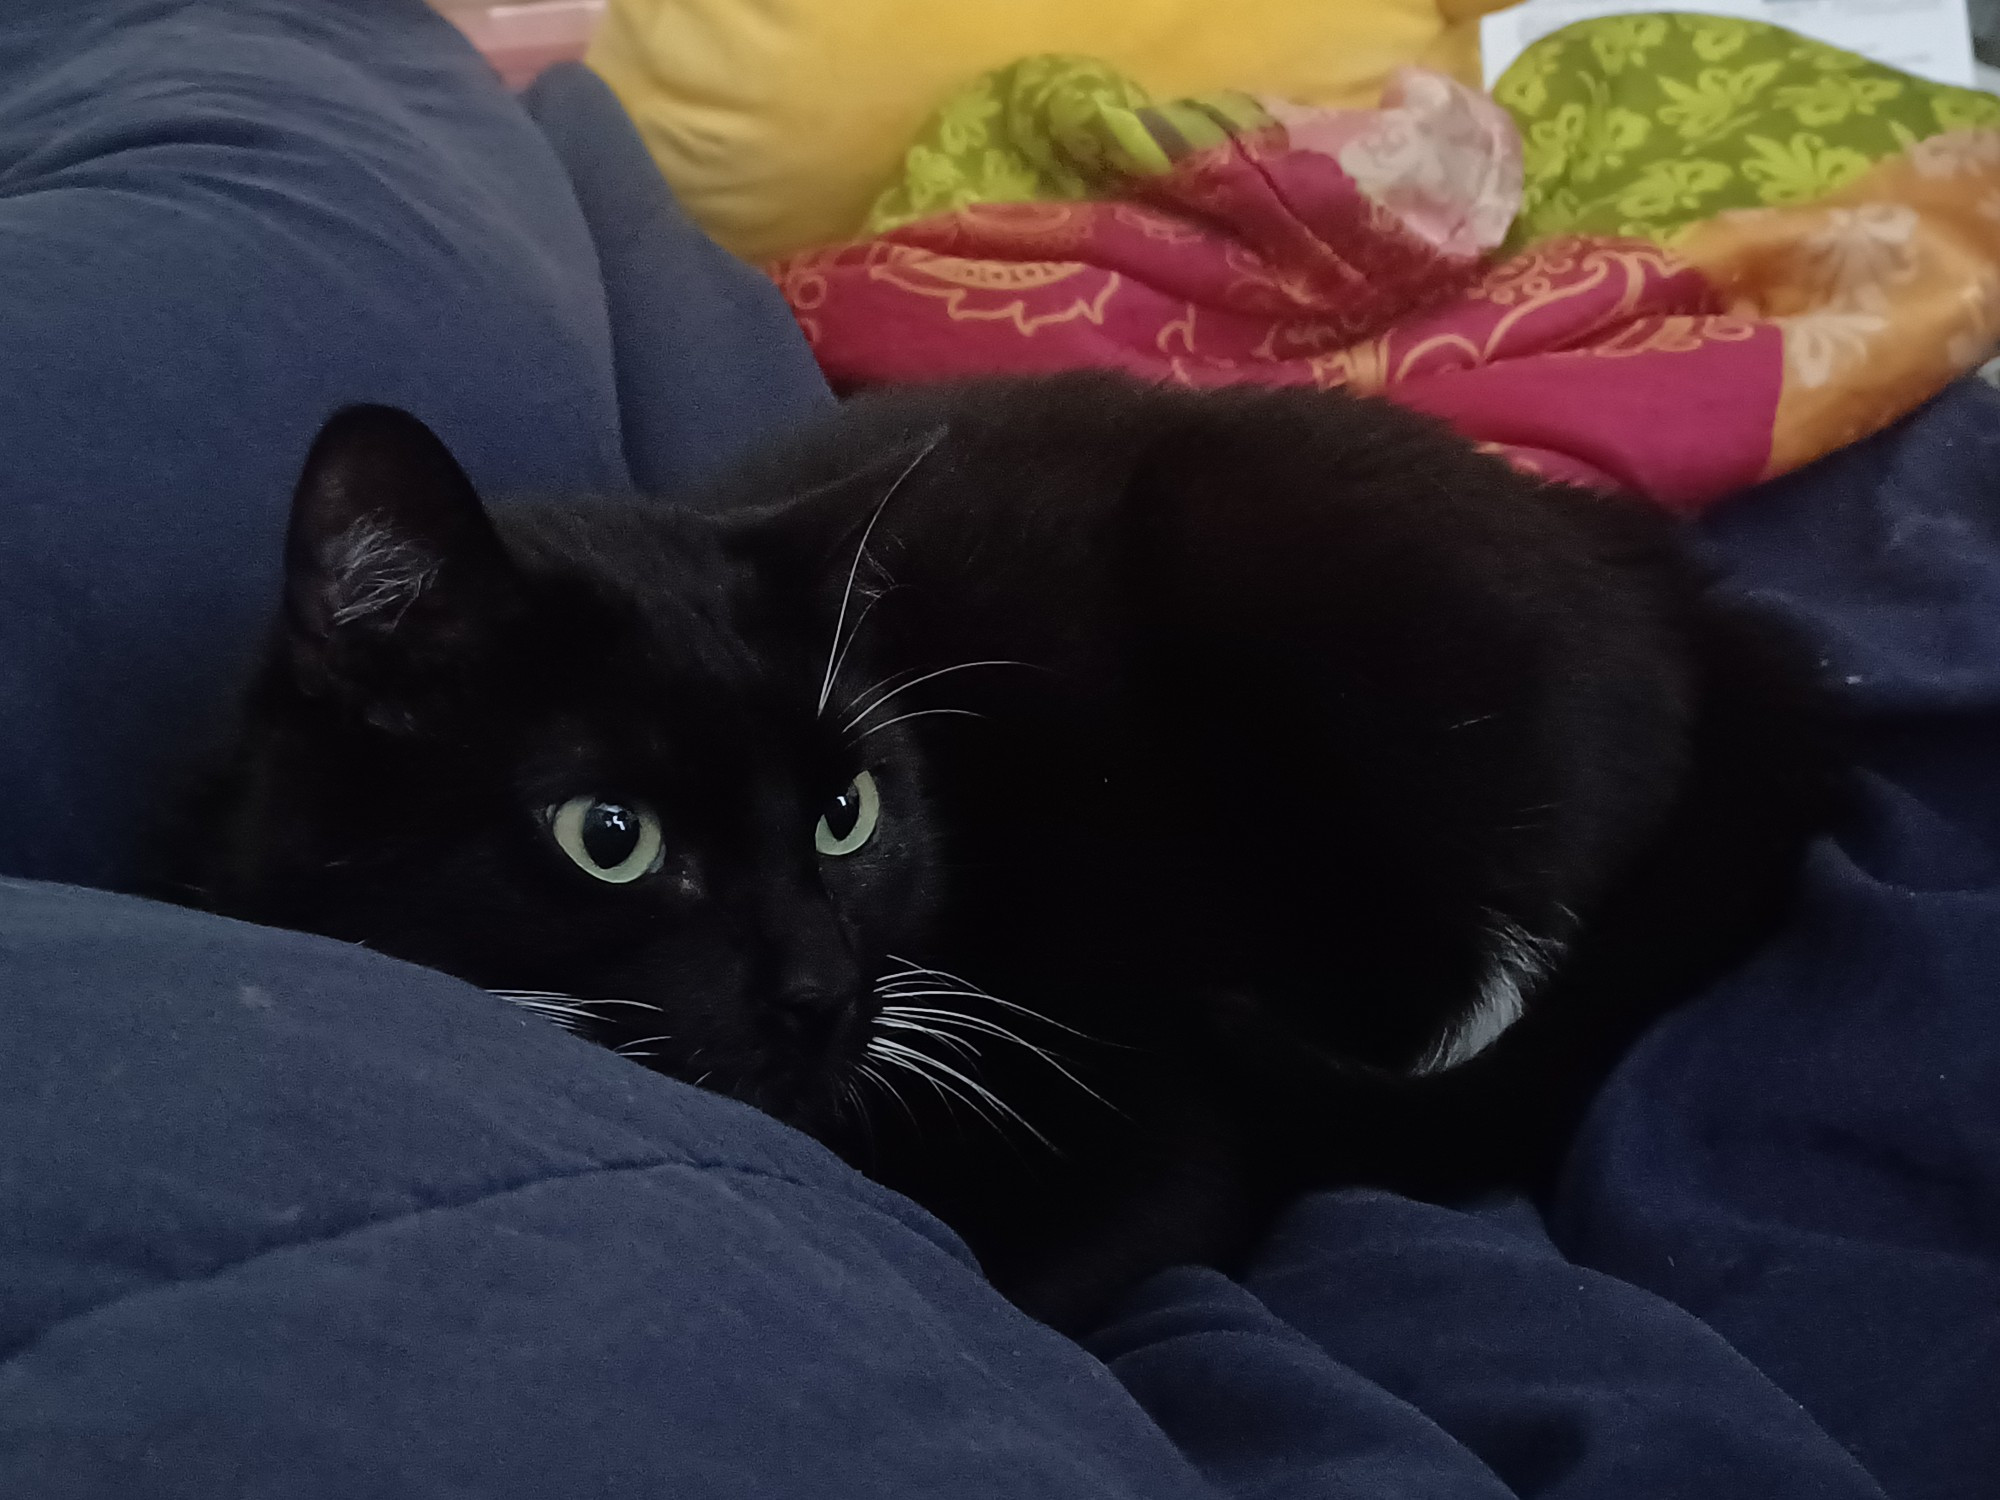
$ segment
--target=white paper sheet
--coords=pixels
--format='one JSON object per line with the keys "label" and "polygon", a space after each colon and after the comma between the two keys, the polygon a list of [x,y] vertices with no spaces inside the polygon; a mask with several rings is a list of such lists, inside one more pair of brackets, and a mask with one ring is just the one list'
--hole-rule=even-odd
{"label": "white paper sheet", "polygon": [[1546,34],[1578,20],[1652,10],[1690,11],[1767,21],[1934,81],[1963,86],[1974,85],[1974,65],[1966,0],[1690,0],[1664,0],[1657,4],[1640,4],[1630,0],[1531,0],[1484,18],[1480,24],[1484,78],[1488,87],[1523,49]]}

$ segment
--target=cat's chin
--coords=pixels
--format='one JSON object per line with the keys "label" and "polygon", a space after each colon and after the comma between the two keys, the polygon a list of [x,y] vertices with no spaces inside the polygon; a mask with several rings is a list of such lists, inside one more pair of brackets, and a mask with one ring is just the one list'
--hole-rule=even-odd
{"label": "cat's chin", "polygon": [[726,1092],[792,1127],[824,1141],[830,1141],[850,1128],[857,1114],[856,1092],[862,1083],[854,1063],[824,1063],[764,1073]]}

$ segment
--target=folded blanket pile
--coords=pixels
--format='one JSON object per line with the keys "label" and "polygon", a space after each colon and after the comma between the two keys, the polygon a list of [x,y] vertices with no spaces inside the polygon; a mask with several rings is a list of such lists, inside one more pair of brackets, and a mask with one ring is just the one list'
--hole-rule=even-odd
{"label": "folded blanket pile", "polygon": [[1487,98],[1440,74],[1404,70],[1374,111],[1312,109],[1237,93],[1160,104],[1101,62],[1035,57],[983,77],[939,111],[870,215],[868,238],[789,256],[771,270],[836,386],[1097,365],[1190,384],[1345,385],[1436,414],[1526,468],[1579,483],[1629,489],[1685,512],[1877,430],[1986,357],[2000,330],[2000,99],[1918,80],[1767,25],[1712,17],[1649,14],[1573,25],[1524,52]]}

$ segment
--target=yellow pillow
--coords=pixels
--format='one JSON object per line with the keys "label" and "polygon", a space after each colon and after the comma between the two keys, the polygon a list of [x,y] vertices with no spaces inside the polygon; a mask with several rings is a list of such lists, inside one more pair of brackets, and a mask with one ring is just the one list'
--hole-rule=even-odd
{"label": "yellow pillow", "polygon": [[1421,62],[1478,84],[1476,16],[1510,0],[613,0],[588,60],[619,94],[665,174],[692,213],[717,237],[744,256],[763,258],[856,233],[871,201],[898,170],[904,151],[936,105],[981,72],[1032,53],[1063,52],[1102,57],[1162,99],[1232,87],[1319,104],[1369,105],[1394,67]]}

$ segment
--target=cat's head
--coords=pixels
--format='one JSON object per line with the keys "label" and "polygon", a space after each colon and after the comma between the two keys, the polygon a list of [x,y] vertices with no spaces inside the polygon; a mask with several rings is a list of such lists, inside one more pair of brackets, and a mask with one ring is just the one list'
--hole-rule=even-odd
{"label": "cat's head", "polygon": [[[456,973],[658,1069],[701,1081],[822,1134],[852,1093],[880,1002],[878,988],[928,945],[942,850],[917,749],[895,728],[858,740],[826,706],[832,634],[806,650],[754,650],[745,644],[746,617],[761,609],[759,640],[809,628],[768,610],[774,592],[735,540],[744,523],[633,500],[487,511],[450,453],[412,416],[370,406],[337,415],[314,444],[296,494],[285,555],[284,611],[234,766],[220,793],[201,880],[213,905],[261,920],[323,932]],[[828,560],[852,545],[845,496],[797,501],[799,545]],[[868,472],[849,488],[880,491],[884,475]]]}

